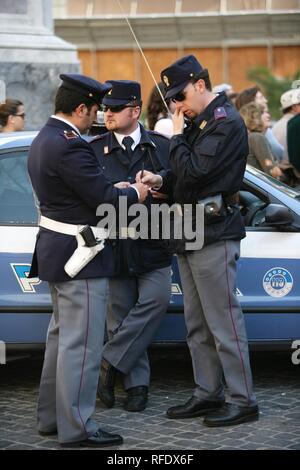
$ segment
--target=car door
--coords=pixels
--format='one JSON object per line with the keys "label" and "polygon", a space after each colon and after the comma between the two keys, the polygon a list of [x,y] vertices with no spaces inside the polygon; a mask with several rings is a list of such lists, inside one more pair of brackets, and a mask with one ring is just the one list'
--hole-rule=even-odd
{"label": "car door", "polygon": [[[298,214],[294,213],[295,222],[289,226],[283,225],[267,226],[265,220],[266,211],[268,206],[275,203],[290,208],[288,203],[289,199],[280,195],[280,191],[272,192],[272,186],[268,189],[264,183],[263,187],[259,178],[250,181],[246,179],[240,195],[241,205],[246,227],[247,236],[241,243],[241,256],[238,263],[237,292],[245,317],[248,337],[251,342],[264,345],[271,343],[280,345],[289,344],[292,340],[300,337],[300,236]],[[296,203],[300,206],[300,202]]]}
{"label": "car door", "polygon": [[38,279],[28,279],[28,275],[37,231],[37,211],[27,170],[27,161],[28,147],[15,148],[0,150],[0,280],[0,339],[8,344],[32,344],[44,343],[51,310],[50,296],[47,283],[43,283]]}

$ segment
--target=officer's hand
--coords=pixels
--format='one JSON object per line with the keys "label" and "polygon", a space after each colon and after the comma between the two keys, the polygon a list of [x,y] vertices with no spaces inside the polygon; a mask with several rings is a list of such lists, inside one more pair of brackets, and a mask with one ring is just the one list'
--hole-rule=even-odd
{"label": "officer's hand", "polygon": [[124,189],[129,187],[130,185],[130,183],[125,181],[120,181],[122,182],[119,182],[113,185],[117,188],[120,189]]}
{"label": "officer's hand", "polygon": [[158,187],[162,186],[162,177],[144,169],[143,173],[143,177],[141,179],[142,173],[142,171],[139,171],[136,176],[136,182],[141,182],[145,184],[149,187]]}
{"label": "officer's hand", "polygon": [[153,198],[156,199],[168,199],[168,195],[163,193],[161,193],[157,191],[150,189],[150,192]]}
{"label": "officer's hand", "polygon": [[138,190],[139,194],[139,201],[140,203],[144,201],[146,198],[148,194],[149,189],[148,186],[142,183],[134,183],[136,184],[132,184],[131,187],[135,187]]}
{"label": "officer's hand", "polygon": [[176,109],[173,115],[172,114],[173,125],[174,135],[181,134],[183,133],[184,127],[184,116],[183,112],[179,109]]}

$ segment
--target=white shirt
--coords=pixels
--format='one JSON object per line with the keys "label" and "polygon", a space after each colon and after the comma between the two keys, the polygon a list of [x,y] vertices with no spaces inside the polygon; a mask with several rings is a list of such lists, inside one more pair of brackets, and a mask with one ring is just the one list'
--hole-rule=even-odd
{"label": "white shirt", "polygon": [[[128,136],[114,132],[114,134],[120,146],[125,149],[125,147],[122,143],[123,138],[126,137],[130,136],[133,140],[134,141],[131,147],[131,148],[133,151],[140,141],[141,137],[141,134],[140,125],[138,125],[138,128],[130,134]],[[163,183],[163,180],[161,176],[160,175],[161,181],[161,183],[158,187],[152,188],[156,190],[160,189]],[[138,194],[139,196],[139,192],[137,190]],[[138,190],[135,188],[134,188],[134,189]]]}
{"label": "white shirt", "polygon": [[[135,147],[139,144],[141,137],[141,133],[140,126],[138,123],[138,127],[132,133],[128,135],[124,135],[116,132],[114,132],[114,134],[120,146],[124,149],[126,148],[122,142],[124,138],[130,136],[133,140],[134,141],[131,147],[132,151],[136,148]],[[132,188],[135,189],[138,195],[138,198],[140,198],[140,194],[137,188],[135,187]]]}
{"label": "white shirt", "polygon": [[139,144],[141,138],[141,134],[140,125],[138,125],[137,129],[135,129],[132,133],[128,135],[124,135],[116,132],[114,132],[114,134],[120,146],[124,149],[125,149],[125,147],[122,142],[124,138],[130,136],[133,140],[134,141],[131,147],[132,151],[136,148],[135,147]]}
{"label": "white shirt", "polygon": [[172,119],[168,118],[160,118],[156,123],[154,129],[154,131],[158,132],[166,136],[167,137],[172,137],[172,136],[174,133],[173,127],[173,123]]}
{"label": "white shirt", "polygon": [[76,126],[66,119],[63,118],[56,115],[52,115],[51,118],[53,118],[63,122],[67,124],[73,128],[80,137],[81,135],[81,134],[79,130]]}

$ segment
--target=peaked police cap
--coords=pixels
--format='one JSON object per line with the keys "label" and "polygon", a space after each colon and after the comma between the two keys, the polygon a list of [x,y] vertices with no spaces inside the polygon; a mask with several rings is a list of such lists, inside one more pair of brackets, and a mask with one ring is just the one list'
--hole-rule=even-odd
{"label": "peaked police cap", "polygon": [[185,88],[186,85],[197,75],[203,72],[207,73],[207,69],[203,68],[194,55],[189,55],[183,57],[172,64],[161,72],[161,79],[165,86],[166,90],[165,98],[170,98]]}
{"label": "peaked police cap", "polygon": [[125,80],[110,80],[104,83],[110,84],[111,90],[107,93],[103,99],[103,104],[109,106],[120,105],[124,105],[129,103],[133,101],[141,102],[141,87],[139,83],[135,81]]}
{"label": "peaked police cap", "polygon": [[69,90],[74,91],[84,96],[89,98],[97,103],[101,104],[102,99],[105,94],[111,87],[108,83],[102,84],[92,78],[83,75],[77,74],[61,74],[60,77],[63,82],[62,85],[65,88]]}

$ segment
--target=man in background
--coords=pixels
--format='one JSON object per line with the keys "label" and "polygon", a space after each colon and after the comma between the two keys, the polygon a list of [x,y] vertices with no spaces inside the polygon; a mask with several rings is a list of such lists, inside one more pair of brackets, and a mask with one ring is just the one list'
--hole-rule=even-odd
{"label": "man in background", "polygon": [[275,123],[272,129],[273,134],[278,141],[283,147],[283,160],[289,160],[288,150],[287,145],[287,129],[289,120],[295,116],[300,113],[300,88],[299,88],[289,90],[282,94],[280,99],[283,116]]}

